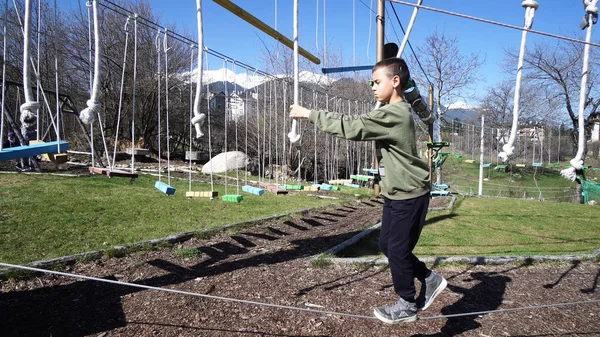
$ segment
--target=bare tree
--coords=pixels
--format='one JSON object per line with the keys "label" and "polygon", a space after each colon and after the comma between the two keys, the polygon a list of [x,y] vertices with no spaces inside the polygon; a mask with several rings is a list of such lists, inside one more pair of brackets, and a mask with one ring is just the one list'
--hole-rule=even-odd
{"label": "bare tree", "polygon": [[[468,55],[461,53],[458,47],[458,37],[447,36],[444,32],[439,32],[436,28],[432,34],[426,38],[424,43],[416,49],[420,61],[424,68],[426,77],[430,78],[434,87],[436,110],[435,114],[436,118],[436,125],[434,129],[434,140],[438,141],[441,140],[440,124],[441,118],[446,112],[448,103],[450,103],[454,97],[459,97],[465,94],[465,90],[472,87],[479,79],[477,72],[483,62],[483,58],[479,54],[472,53]],[[436,170],[437,174],[437,183],[441,183],[442,179],[442,175],[441,168]],[[411,71],[420,70],[420,68],[413,67]],[[424,83],[421,87],[427,87]],[[413,65],[417,62],[411,62]]]}
{"label": "bare tree", "polygon": [[[583,53],[583,45],[572,42],[559,41],[554,44],[542,43],[535,44],[525,56],[524,63],[524,68],[527,72],[526,79],[537,87],[543,89],[549,103],[558,101],[567,114],[572,125],[571,135],[574,153],[576,153],[578,133],[578,95],[580,91],[581,72]],[[599,112],[600,102],[600,89],[596,83],[595,70],[600,65],[592,55],[590,59],[590,79],[586,88],[587,97],[584,108],[586,112],[586,135],[590,135],[592,122],[588,119]],[[512,51],[507,51],[510,60],[516,59],[516,53]]]}

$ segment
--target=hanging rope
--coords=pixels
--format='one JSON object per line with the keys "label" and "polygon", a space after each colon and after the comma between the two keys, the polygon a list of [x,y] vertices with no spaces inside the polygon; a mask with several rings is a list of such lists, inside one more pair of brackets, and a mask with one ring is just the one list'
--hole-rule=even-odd
{"label": "hanging rope", "polygon": [[[100,65],[101,59],[101,50],[99,26],[98,19],[97,0],[93,0],[92,3],[94,27],[94,44],[95,52],[93,81],[91,95],[90,99],[86,103],[88,107],[81,111],[79,117],[82,122],[87,125],[91,124],[95,120],[95,115],[99,112],[101,105],[98,98],[99,92],[101,69]],[[85,5],[89,6],[89,2]]]}
{"label": "hanging rope", "polygon": [[[235,132],[235,143],[236,159],[239,153],[238,140],[238,118],[237,113],[239,113],[238,109],[239,97],[237,93],[237,83],[236,62],[235,59],[232,63],[232,67],[234,84],[234,90],[233,94],[235,99],[235,108],[236,116],[233,115],[233,108],[232,111],[232,118],[234,122]],[[240,188],[239,169],[238,160],[236,160],[236,191],[236,195],[240,195],[239,186]]]}
{"label": "hanging rope", "polygon": [[196,79],[196,93],[194,103],[194,116],[191,120],[191,124],[193,124],[195,128],[196,134],[196,138],[200,138],[204,135],[201,130],[201,126],[203,125],[206,118],[206,115],[200,112],[201,89],[202,83],[202,76],[203,44],[203,30],[202,7],[202,0],[196,0],[197,8],[198,34],[198,68],[197,66],[198,72]]}
{"label": "hanging rope", "polygon": [[[2,139],[4,132],[4,113],[5,95],[6,91],[5,90],[6,68],[6,62],[2,62],[2,87],[0,107],[0,139]],[[3,27],[3,60],[6,60],[6,49],[7,45],[6,41],[7,33],[6,24],[7,26],[8,4],[8,0],[6,0],[5,3],[4,24]],[[2,141],[0,141],[0,151],[2,151]]]}
{"label": "hanging rope", "polygon": [[166,130],[167,164],[167,173],[168,185],[171,186],[170,161],[170,146],[169,123],[169,86],[168,63],[168,52],[170,48],[167,42],[168,32],[166,28],[165,29],[163,41],[163,48],[165,63],[165,112]]}
{"label": "hanging rope", "polygon": [[522,37],[519,56],[517,71],[515,90],[513,106],[513,118],[510,136],[508,141],[509,142],[503,145],[503,151],[498,154],[503,162],[507,162],[510,156],[513,155],[515,138],[516,138],[519,115],[520,91],[522,72],[523,65],[526,46],[526,41],[528,30],[530,30],[532,26],[535,13],[538,7],[537,1],[533,0],[524,0],[521,6],[525,8],[525,18],[524,29],[522,32]]}
{"label": "hanging rope", "polygon": [[161,145],[161,62],[161,58],[160,51],[161,53],[160,34],[160,30],[158,30],[155,39],[155,45],[157,53],[157,111],[158,133],[157,142],[158,140],[158,181],[161,181],[162,168],[161,165],[162,160]]}
{"label": "hanging rope", "polygon": [[[192,135],[192,129],[190,126],[189,135],[189,140],[188,153],[189,151],[188,160],[188,191],[192,192],[192,144],[193,140]],[[193,117],[194,102],[193,99],[193,86],[190,80],[190,99],[189,118],[192,119]],[[192,74],[194,65],[194,49],[195,47],[192,43],[190,46],[190,74]],[[198,72],[201,72],[203,70],[200,68],[198,68]]]}
{"label": "hanging rope", "polygon": [[30,55],[31,34],[30,30],[31,20],[31,0],[27,0],[25,4],[24,36],[23,37],[24,44],[23,59],[23,85],[25,101],[20,107],[21,132],[27,143],[30,140],[29,133],[33,132],[34,124],[36,120],[36,115],[39,108],[39,103],[33,99],[30,81],[30,67],[29,63]]}
{"label": "hanging rope", "polygon": [[[212,155],[211,129],[211,118],[210,95],[210,84],[207,80],[206,86],[207,102],[207,110],[208,114],[207,118],[208,122],[208,139],[209,151],[210,173],[210,178],[211,192],[214,192],[213,166]],[[205,67],[207,71],[209,69],[208,58],[208,53],[203,53],[205,54],[206,62]],[[211,196],[215,193],[211,193],[210,201],[214,200],[213,196]],[[202,48],[203,52],[205,51],[203,46],[199,46],[199,49]],[[199,68],[199,71],[202,71],[204,69]]]}
{"label": "hanging rope", "polygon": [[576,179],[576,170],[582,170],[584,161],[585,139],[585,120],[584,116],[585,102],[587,98],[587,93],[586,89],[588,81],[589,72],[588,71],[590,48],[589,42],[591,41],[592,31],[592,27],[597,19],[598,10],[597,5],[598,0],[584,0],[587,22],[586,43],[584,47],[584,53],[580,91],[578,118],[578,150],[576,156],[570,161],[571,167],[561,171],[562,176],[573,181]]}
{"label": "hanging rope", "polygon": [[134,173],[135,169],[135,144],[136,140],[135,133],[136,99],[137,77],[137,21],[138,15],[134,13],[134,49],[133,72],[132,97],[132,102],[131,131],[131,149],[132,153],[131,160],[131,173]]}
{"label": "hanging rope", "polygon": [[[293,47],[293,55],[294,77],[294,100],[293,104],[296,105],[298,104],[298,97],[299,75],[299,56],[298,33],[298,0],[294,0],[293,35],[294,42]],[[293,118],[292,123],[292,127],[288,137],[291,143],[295,143],[299,140],[301,136],[298,132],[297,120]]]}
{"label": "hanging rope", "polygon": [[[130,21],[130,17],[128,17],[124,26],[125,36],[125,40],[124,53],[122,67],[122,76],[120,86],[119,100],[117,117],[117,121],[115,133],[114,146],[112,162],[110,166],[111,171],[114,169],[115,165],[117,149],[119,133],[121,117],[123,96],[124,88],[124,82],[125,78],[127,57],[129,32],[128,27]],[[132,152],[132,156],[135,154]]]}

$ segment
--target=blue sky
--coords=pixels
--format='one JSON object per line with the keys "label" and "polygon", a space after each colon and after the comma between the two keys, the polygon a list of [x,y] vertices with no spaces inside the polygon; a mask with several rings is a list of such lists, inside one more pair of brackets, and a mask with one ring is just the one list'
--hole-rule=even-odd
{"label": "blue sky", "polygon": [[[361,65],[375,63],[375,22],[376,0],[300,0],[300,46],[312,52],[323,52],[323,3],[326,2],[327,53],[342,52],[345,65]],[[460,50],[464,53],[481,52],[486,60],[480,71],[485,80],[478,86],[477,93],[481,94],[484,89],[507,77],[498,66],[504,55],[504,48],[519,49],[521,37],[521,31],[495,26],[421,9],[410,40],[414,47],[420,45],[425,37],[431,34],[435,28],[458,38]],[[261,39],[271,43],[272,39],[210,0],[203,0],[205,45],[239,61],[260,68]],[[521,0],[424,0],[423,5],[452,11],[522,27],[524,19],[524,10],[521,6]],[[539,0],[539,8],[536,13],[533,29],[551,33],[585,39],[584,31],[579,30],[578,25],[585,11],[580,0]],[[233,0],[236,4],[291,38],[293,30],[293,0]],[[192,33],[196,31],[195,0],[150,0],[151,4],[161,19],[161,24],[173,24]],[[386,6],[386,39],[398,42],[394,29],[401,40],[403,36],[388,2]],[[402,24],[407,27],[413,8],[399,4],[394,4]],[[61,9],[77,8],[79,2],[84,4],[86,0],[57,0]],[[529,33],[528,42],[553,43],[552,38]],[[277,3],[277,23],[276,18],[275,3]],[[406,0],[415,4],[416,0]],[[318,38],[316,33],[318,19]],[[353,24],[355,28],[355,38],[353,32]]]}

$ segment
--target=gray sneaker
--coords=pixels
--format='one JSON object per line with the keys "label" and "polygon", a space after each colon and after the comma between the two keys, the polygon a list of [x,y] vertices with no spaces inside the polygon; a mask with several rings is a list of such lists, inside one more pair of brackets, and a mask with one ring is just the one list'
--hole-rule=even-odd
{"label": "gray sneaker", "polygon": [[417,320],[417,308],[415,303],[408,302],[401,298],[395,303],[390,305],[375,308],[374,313],[375,317],[384,322],[390,324],[402,323],[407,322],[411,322]]}
{"label": "gray sneaker", "polygon": [[419,311],[426,310],[433,302],[438,295],[445,289],[447,285],[447,281],[440,275],[432,271],[430,276],[426,278],[424,283],[422,283],[422,287],[419,296],[416,301],[416,304]]}

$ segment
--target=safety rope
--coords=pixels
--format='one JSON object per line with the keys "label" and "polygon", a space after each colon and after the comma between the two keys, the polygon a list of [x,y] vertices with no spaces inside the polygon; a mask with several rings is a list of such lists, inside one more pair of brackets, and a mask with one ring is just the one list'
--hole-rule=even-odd
{"label": "safety rope", "polygon": [[[590,49],[590,44],[584,44],[584,52],[580,93],[578,117],[578,150],[575,157],[570,161],[571,167],[561,171],[561,175],[574,182],[577,176],[575,171],[582,170],[584,161],[585,142],[585,121],[584,112],[586,105],[585,103],[587,99],[588,94],[586,89],[589,75],[588,69]],[[586,43],[591,42],[592,31],[592,27],[595,22],[594,15],[596,15],[596,21],[598,12],[597,4],[598,0],[584,0],[587,22]]]}
{"label": "safety rope", "polygon": [[30,61],[31,27],[31,0],[26,0],[25,5],[24,31],[23,40],[24,45],[23,54],[23,85],[25,101],[20,107],[21,133],[28,145],[30,138],[29,133],[33,131],[33,127],[36,120],[36,115],[39,108],[39,103],[33,99],[30,81]]}
{"label": "safety rope", "polygon": [[[210,176],[211,192],[214,192],[213,166],[212,155],[213,151],[212,147],[211,134],[211,118],[210,95],[210,84],[207,80],[206,86],[207,102],[207,111],[208,117],[207,115],[208,125],[208,138],[209,152],[210,172]],[[203,53],[205,54],[206,62],[205,67],[207,71],[209,69],[208,58],[208,53]],[[211,193],[210,201],[214,199],[212,195],[215,193]],[[198,67],[198,71],[202,71],[204,70]],[[199,47],[202,48],[204,52],[204,47]]]}
{"label": "safety rope", "polygon": [[[124,26],[125,35],[124,48],[124,53],[122,65],[122,76],[120,86],[119,101],[117,113],[117,121],[115,133],[114,146],[112,162],[110,168],[111,172],[115,166],[116,156],[120,126],[122,107],[123,98],[124,84],[126,69],[127,56],[128,48],[129,32],[128,27],[130,21],[130,17],[127,17],[126,22]],[[132,152],[132,156],[135,154]],[[134,141],[132,138],[132,142]]]}
{"label": "safety rope", "polygon": [[[293,65],[294,69],[293,73],[294,79],[294,100],[293,104],[295,105],[299,103],[298,99],[299,75],[299,52],[298,29],[298,0],[294,0],[293,29]],[[289,132],[288,137],[291,143],[295,143],[299,140],[301,136],[298,132],[298,123],[296,119],[293,119],[290,134]]]}
{"label": "safety rope", "polygon": [[158,180],[160,183],[162,176],[162,164],[161,141],[161,104],[161,56],[160,54],[161,50],[160,37],[161,31],[159,29],[155,38],[155,45],[157,53],[157,111],[158,135],[157,139],[158,143]]}
{"label": "safety rope", "polygon": [[600,44],[592,42],[587,42],[565,36],[558,35],[535,30],[528,29],[523,27],[516,26],[494,21],[472,16],[431,7],[420,5],[400,0],[387,0],[391,2],[414,7],[418,6],[422,9],[445,14],[471,20],[517,30],[526,30],[531,33],[545,36],[559,39],[582,44],[588,44],[592,46],[600,47]]}
{"label": "safety rope", "polygon": [[[235,130],[235,140],[236,162],[236,195],[240,195],[240,190],[239,167],[238,162],[239,158],[238,156],[239,152],[238,141],[238,116],[233,116],[233,109],[231,109],[232,114],[232,118],[234,122]],[[239,113],[238,109],[239,97],[237,91],[237,82],[236,63],[235,59],[232,63],[233,79],[234,86],[235,108],[236,113]]]}
{"label": "safety rope", "polygon": [[[192,144],[193,140],[192,135],[192,127],[190,127],[189,132],[189,144],[188,148],[189,153],[188,158],[188,191],[192,192]],[[189,92],[190,96],[189,115],[190,120],[192,119],[194,114],[193,110],[194,110],[193,86],[190,80],[190,88]],[[190,79],[194,68],[194,49],[195,47],[192,43],[190,46]],[[202,73],[202,69],[200,66],[197,71]],[[201,51],[198,52],[201,53]]]}
{"label": "safety rope", "polygon": [[[4,132],[4,110],[5,97],[6,89],[5,91],[6,68],[6,62],[2,62],[2,87],[0,107],[0,139],[2,139]],[[6,60],[6,53],[7,45],[6,41],[7,35],[7,28],[8,4],[8,0],[6,0],[5,3],[4,19],[3,32],[3,60]],[[0,141],[0,152],[3,148],[2,145],[3,141]]]}
{"label": "safety rope", "polygon": [[[403,39],[400,46],[399,47],[398,56],[396,57],[401,57],[409,38],[415,23],[417,15],[418,15],[419,7],[415,6],[413,10],[413,12]],[[418,0],[417,5],[419,6],[422,4],[423,0]]]}
{"label": "safety rope", "polygon": [[535,12],[539,5],[536,0],[524,0],[521,6],[525,8],[525,15],[524,30],[522,31],[522,35],[517,71],[514,97],[513,104],[513,118],[511,130],[508,142],[502,146],[502,150],[504,150],[497,155],[502,159],[503,163],[508,161],[509,157],[513,155],[515,138],[516,138],[519,116],[520,93],[521,89],[521,82],[524,59],[526,47],[526,42],[528,30],[530,30],[533,24]]}
{"label": "safety rope", "polygon": [[[98,20],[97,0],[92,0],[91,5],[93,14],[94,28],[94,70],[92,87],[90,99],[86,103],[87,107],[81,111],[79,117],[84,124],[89,125],[94,121],[95,115],[99,112],[101,105],[98,98],[99,92],[101,69],[100,62],[101,64],[101,48],[99,27]],[[86,4],[89,8],[90,4],[89,0]],[[90,49],[91,51],[91,44]]]}
{"label": "safety rope", "polygon": [[135,132],[136,103],[137,85],[137,31],[138,15],[134,13],[134,49],[133,72],[132,95],[132,102],[131,131],[131,149],[132,153],[131,160],[131,173],[134,173],[135,169],[135,145],[136,141]]}
{"label": "safety rope", "polygon": [[195,128],[196,132],[196,138],[200,138],[205,134],[201,131],[201,127],[206,119],[206,115],[200,112],[201,93],[202,81],[202,76],[203,48],[203,28],[202,5],[202,0],[196,0],[197,7],[198,35],[198,39],[197,43],[198,47],[198,67],[197,65],[198,73],[196,79],[196,93],[194,101],[194,116],[191,120],[191,124],[193,124]]}
{"label": "safety rope", "polygon": [[[252,305],[282,309],[340,316],[362,319],[377,320],[377,317],[363,315],[299,307],[275,304],[270,303],[246,300],[191,292],[174,289],[157,287],[140,284],[119,281],[88,276],[83,275],[43,269],[25,266],[4,263],[0,262],[0,266],[5,267],[67,277],[117,285],[177,294],[211,299]],[[532,310],[546,308],[570,306],[590,304],[599,304],[600,300],[587,300],[589,301],[566,302],[522,307],[499,309],[442,315],[419,317],[418,320],[427,320],[442,319],[498,313],[503,313],[515,311]]]}
{"label": "safety rope", "polygon": [[170,146],[169,123],[169,84],[168,61],[168,53],[169,49],[167,39],[168,35],[168,31],[165,27],[165,32],[163,40],[163,47],[165,63],[165,71],[164,69],[165,77],[165,114],[166,130],[167,164],[167,175],[168,185],[171,186],[171,182],[170,151]]}
{"label": "safety rope", "polygon": [[225,166],[225,195],[228,195],[228,120],[227,115],[228,117],[229,104],[228,79],[228,60],[223,60],[223,78],[222,82],[224,89],[224,144]]}

